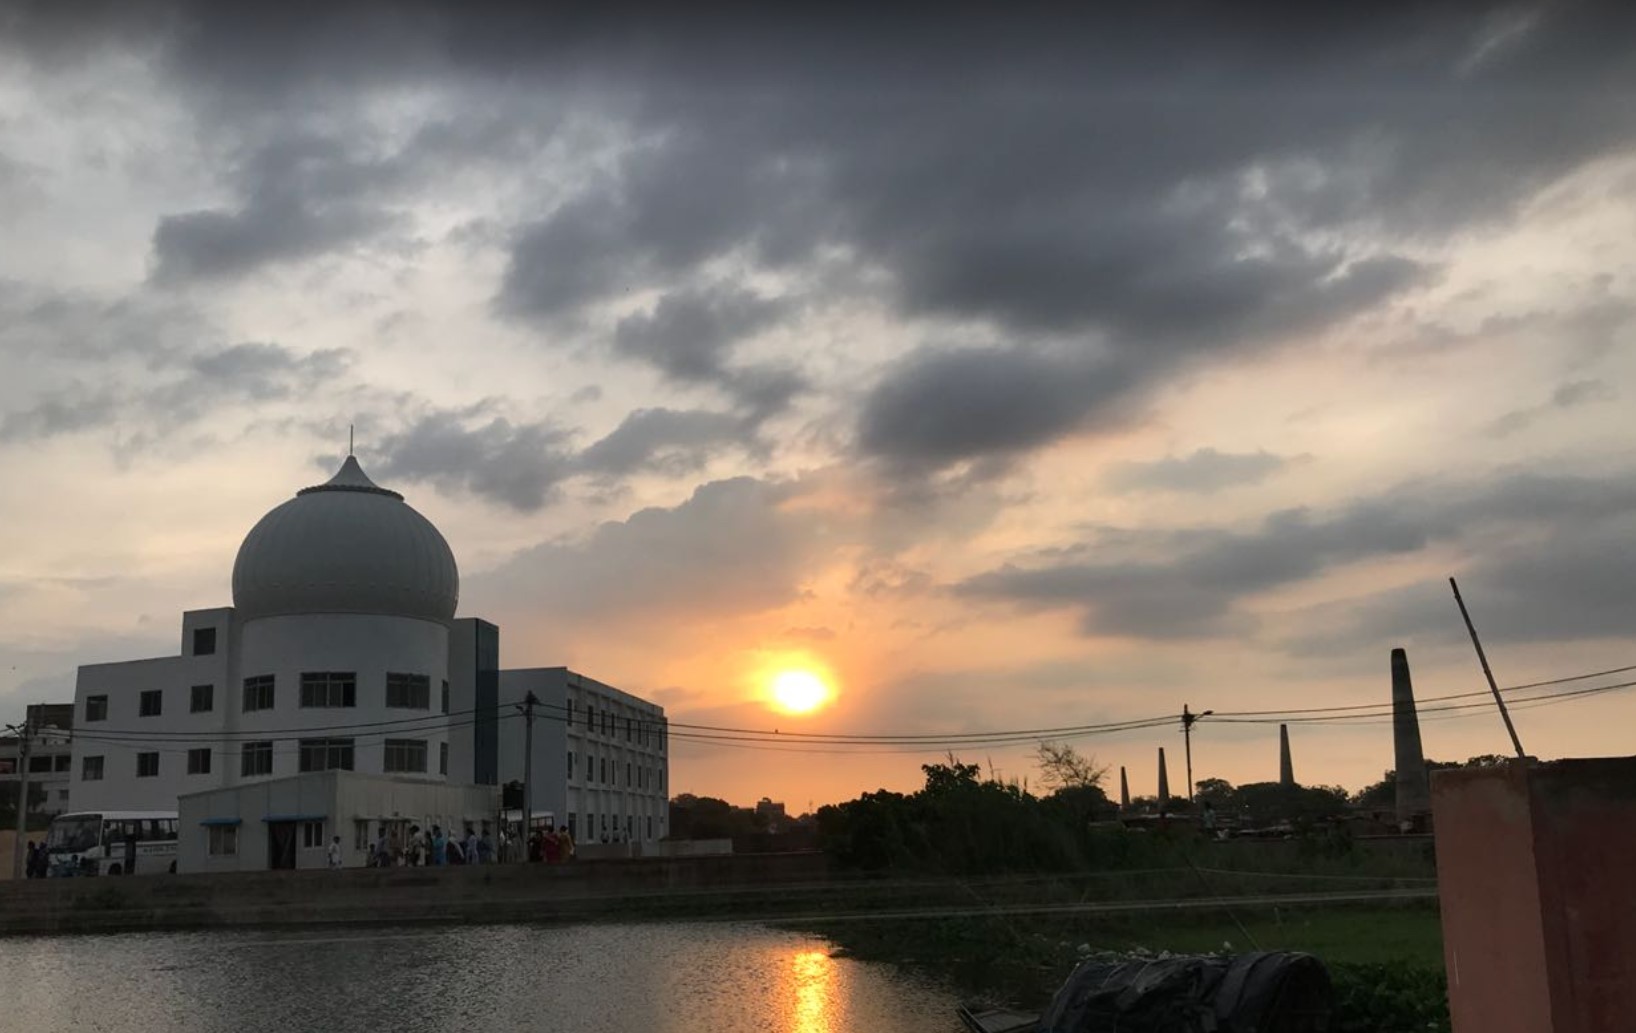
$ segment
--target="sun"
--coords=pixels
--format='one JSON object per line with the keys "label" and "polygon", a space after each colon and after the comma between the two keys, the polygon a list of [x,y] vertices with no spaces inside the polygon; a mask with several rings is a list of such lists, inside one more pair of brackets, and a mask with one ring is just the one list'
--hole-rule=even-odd
{"label": "sun", "polygon": [[791,714],[811,713],[830,701],[831,690],[822,677],[810,670],[802,669],[791,669],[779,672],[772,679],[770,685],[772,701],[778,709]]}

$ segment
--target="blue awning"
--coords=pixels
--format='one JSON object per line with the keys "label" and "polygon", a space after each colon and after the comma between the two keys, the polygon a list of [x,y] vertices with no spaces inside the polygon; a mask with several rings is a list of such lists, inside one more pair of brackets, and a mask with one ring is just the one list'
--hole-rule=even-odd
{"label": "blue awning", "polygon": [[221,817],[219,818],[206,818],[201,820],[200,824],[204,826],[237,826],[242,824],[242,819],[235,817]]}
{"label": "blue awning", "polygon": [[319,814],[280,814],[264,816],[261,821],[267,823],[323,821],[327,819],[327,815]]}

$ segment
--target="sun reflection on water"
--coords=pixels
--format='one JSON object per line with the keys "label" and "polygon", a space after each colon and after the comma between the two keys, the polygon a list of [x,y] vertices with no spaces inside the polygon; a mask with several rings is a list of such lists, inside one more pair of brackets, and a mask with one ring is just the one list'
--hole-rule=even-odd
{"label": "sun reflection on water", "polygon": [[836,972],[834,963],[825,950],[804,950],[793,955],[790,970],[793,989],[793,1005],[789,1030],[793,1033],[829,1033],[838,1028],[834,1005]]}

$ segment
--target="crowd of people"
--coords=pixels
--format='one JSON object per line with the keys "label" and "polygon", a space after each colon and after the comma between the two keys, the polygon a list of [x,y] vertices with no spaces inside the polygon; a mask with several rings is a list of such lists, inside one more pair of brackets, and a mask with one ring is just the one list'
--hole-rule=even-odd
{"label": "crowd of people", "polygon": [[[495,846],[486,830],[479,834],[471,823],[465,826],[463,835],[457,835],[434,824],[428,832],[417,825],[411,825],[406,840],[399,842],[389,835],[388,827],[384,822],[376,839],[368,845],[368,867],[470,865],[494,863],[498,859]],[[330,867],[342,867],[339,836],[330,846]],[[501,850],[506,847],[506,837],[502,835]]]}
{"label": "crowd of people", "polygon": [[540,863],[560,863],[572,860],[575,854],[575,842],[567,826],[554,828],[546,826],[542,828],[536,827],[531,833],[528,840],[528,861]]}
{"label": "crowd of people", "polygon": [[43,841],[37,844],[33,841],[28,841],[26,846],[25,865],[25,877],[30,879],[39,878],[46,878],[49,872],[50,861],[46,845]]}

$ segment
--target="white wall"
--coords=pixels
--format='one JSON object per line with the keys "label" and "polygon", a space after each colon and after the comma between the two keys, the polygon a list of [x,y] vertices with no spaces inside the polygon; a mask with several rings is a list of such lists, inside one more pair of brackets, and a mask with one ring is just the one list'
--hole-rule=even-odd
{"label": "white wall", "polygon": [[[354,739],[354,770],[361,773],[383,773],[384,743],[388,739],[421,739],[427,742],[427,773],[420,775],[394,773],[394,777],[417,777],[439,780],[439,751],[447,736],[447,721],[440,712],[441,684],[448,676],[448,627],[441,623],[411,618],[352,614],[324,614],[258,618],[244,623],[231,709],[241,740],[265,731],[274,741],[272,778],[299,773],[299,737],[338,737]],[[314,671],[344,671],[356,674],[356,706],[352,708],[301,708],[300,698],[301,673]],[[428,675],[430,685],[428,710],[411,710],[385,707],[387,672]],[[243,680],[269,674],[275,677],[275,706],[271,709],[242,713]],[[240,765],[236,757],[224,785],[240,781]]]}

